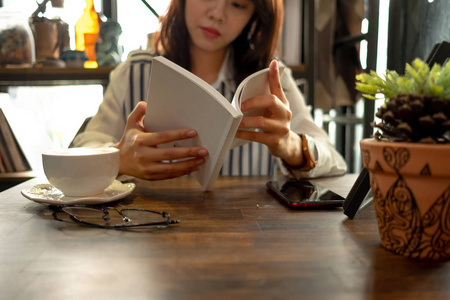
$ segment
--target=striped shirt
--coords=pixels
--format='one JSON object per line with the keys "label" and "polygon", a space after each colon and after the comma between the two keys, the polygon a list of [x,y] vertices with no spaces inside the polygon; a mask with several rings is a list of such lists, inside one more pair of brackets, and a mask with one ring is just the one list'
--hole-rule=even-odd
{"label": "striped shirt", "polygon": [[[129,58],[112,71],[110,77],[110,83],[107,88],[102,102],[96,115],[92,118],[85,131],[74,139],[74,146],[96,147],[107,146],[120,141],[125,127],[128,116],[139,102],[147,100],[148,85],[153,55],[147,51],[137,51],[130,54]],[[306,106],[304,100],[291,75],[290,69],[286,68],[288,72],[284,71],[281,82],[292,112],[291,129],[297,133],[308,134],[314,141],[318,149],[319,162],[313,170],[301,173],[299,177],[316,177],[326,175],[335,175],[345,173],[346,169],[346,164],[331,144],[326,133],[320,128],[316,126],[310,113],[310,107]],[[280,171],[287,173],[281,163],[280,159],[272,156],[268,150],[267,146],[256,142],[251,142],[230,150],[221,170],[220,175],[270,175]],[[231,77],[232,69],[227,56],[220,70],[216,81],[210,84],[230,101],[232,100],[236,87]]]}

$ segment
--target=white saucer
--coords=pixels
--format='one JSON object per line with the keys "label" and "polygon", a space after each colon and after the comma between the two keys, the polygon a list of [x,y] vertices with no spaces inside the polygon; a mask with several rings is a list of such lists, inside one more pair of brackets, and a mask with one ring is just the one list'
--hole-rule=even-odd
{"label": "white saucer", "polygon": [[118,200],[127,196],[135,189],[135,183],[122,183],[116,179],[103,193],[91,196],[75,197],[66,196],[59,190],[50,184],[39,184],[34,186],[30,189],[21,190],[22,195],[27,198],[38,203],[53,205],[87,205],[100,204]]}

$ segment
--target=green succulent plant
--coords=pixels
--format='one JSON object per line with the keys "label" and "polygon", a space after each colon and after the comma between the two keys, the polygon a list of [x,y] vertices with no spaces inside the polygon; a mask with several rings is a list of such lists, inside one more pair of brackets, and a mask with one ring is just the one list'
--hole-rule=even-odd
{"label": "green succulent plant", "polygon": [[378,123],[372,122],[372,126],[379,129],[374,135],[375,138],[381,140],[432,143],[450,143],[450,60],[444,65],[435,64],[430,68],[426,63],[419,59],[415,59],[411,64],[406,64],[405,75],[399,75],[396,71],[387,70],[384,78],[380,76],[374,71],[357,75],[356,89],[364,94],[362,95],[369,99],[385,99],[385,103],[377,109],[376,116],[382,120]]}

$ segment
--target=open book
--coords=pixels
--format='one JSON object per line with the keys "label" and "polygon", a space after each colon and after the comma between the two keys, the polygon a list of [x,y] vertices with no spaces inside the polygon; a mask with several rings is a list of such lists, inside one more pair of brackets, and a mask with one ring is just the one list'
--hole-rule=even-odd
{"label": "open book", "polygon": [[[157,132],[166,130],[188,128],[195,129],[198,134],[196,138],[178,141],[176,143],[164,144],[163,147],[177,147],[204,146],[210,154],[206,158],[206,162],[194,174],[204,190],[211,190],[222,166],[229,149],[246,143],[246,141],[234,138],[243,114],[240,109],[241,103],[251,97],[270,93],[268,81],[268,69],[261,70],[247,77],[238,87],[231,103],[221,94],[209,84],[190,72],[163,57],[154,57],[152,63],[149,88],[147,100],[148,105],[144,122],[145,129],[150,132]],[[252,111],[251,115],[261,114],[261,112]],[[279,68],[280,75],[283,69]]]}

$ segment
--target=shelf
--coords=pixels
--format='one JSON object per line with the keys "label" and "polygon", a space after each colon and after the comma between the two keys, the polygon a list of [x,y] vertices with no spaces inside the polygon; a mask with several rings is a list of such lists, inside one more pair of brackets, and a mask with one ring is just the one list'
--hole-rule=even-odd
{"label": "shelf", "polygon": [[19,180],[17,181],[29,179],[35,177],[35,175],[34,171],[26,171],[22,172],[14,172],[0,173],[0,181],[9,180]]}
{"label": "shelf", "polygon": [[26,171],[24,172],[16,172],[4,173],[0,173],[0,191],[2,191],[12,187],[23,182],[35,177],[37,175],[32,171]]}
{"label": "shelf", "polygon": [[106,86],[109,81],[109,74],[113,69],[113,67],[102,67],[94,69],[74,68],[8,68],[0,67],[0,86],[42,86],[65,85],[74,85],[99,84]]}
{"label": "shelf", "polygon": [[292,74],[294,78],[302,78],[306,76],[306,73],[307,69],[305,64],[300,64],[302,65],[290,66],[288,67],[292,70]]}

